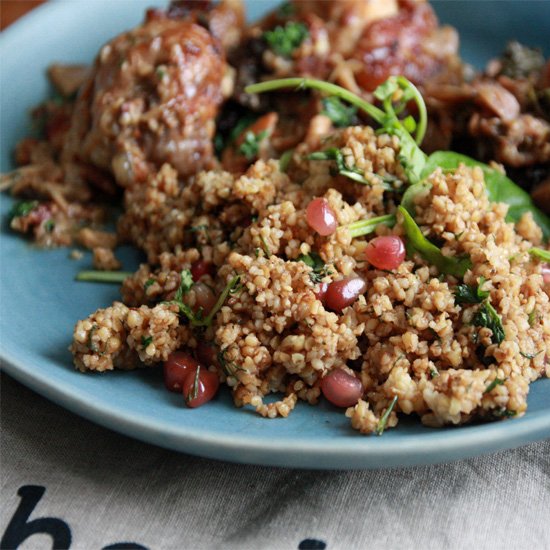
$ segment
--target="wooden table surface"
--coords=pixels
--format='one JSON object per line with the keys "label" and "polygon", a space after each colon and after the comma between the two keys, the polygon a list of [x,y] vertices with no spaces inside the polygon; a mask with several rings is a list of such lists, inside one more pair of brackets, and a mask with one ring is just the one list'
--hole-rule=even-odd
{"label": "wooden table surface", "polygon": [[45,1],[43,0],[0,0],[0,29],[3,29],[32,9]]}

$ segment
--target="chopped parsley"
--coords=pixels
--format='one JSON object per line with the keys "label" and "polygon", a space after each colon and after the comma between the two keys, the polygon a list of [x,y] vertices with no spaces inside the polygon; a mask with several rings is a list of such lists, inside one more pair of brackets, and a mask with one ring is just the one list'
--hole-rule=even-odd
{"label": "chopped parsley", "polygon": [[385,429],[390,415],[398,399],[395,395],[390,404],[386,410],[381,418],[380,418],[375,431],[378,436],[382,435]]}
{"label": "chopped parsley", "polygon": [[306,26],[300,22],[288,21],[284,27],[278,25],[273,31],[267,31],[263,33],[263,38],[271,50],[276,54],[286,58],[290,58],[295,49],[299,47],[305,39],[309,38],[309,32]]}
{"label": "chopped parsley", "polygon": [[142,336],[141,339],[141,344],[143,349],[146,349],[153,341],[153,337],[151,336],[147,336],[149,337]]}
{"label": "chopped parsley", "polygon": [[152,285],[156,282],[155,279],[151,278],[149,278],[144,284],[144,290],[146,290]]}
{"label": "chopped parsley", "polygon": [[239,152],[246,157],[246,159],[250,161],[256,158],[258,155],[261,143],[267,136],[267,131],[265,130],[255,135],[252,131],[247,131],[243,142],[239,147]]}
{"label": "chopped parsley", "polygon": [[312,269],[310,276],[311,281],[315,284],[321,282],[323,278],[332,273],[332,271],[329,266],[326,265],[318,254],[313,252],[306,255],[300,255],[297,259],[297,261],[301,261],[307,265]]}
{"label": "chopped parsley", "polygon": [[479,284],[476,286],[465,284],[460,284],[454,289],[455,301],[456,304],[472,304],[481,303],[489,297],[489,291],[483,290],[481,288],[485,282],[485,278],[480,276]]}
{"label": "chopped parsley", "polygon": [[15,203],[11,209],[9,215],[9,219],[10,221],[18,217],[22,217],[27,215],[39,205],[38,201],[20,201]]}
{"label": "chopped parsley", "polygon": [[486,388],[483,393],[485,394],[489,393],[499,385],[501,385],[505,383],[505,379],[503,379],[495,378]]}
{"label": "chopped parsley", "polygon": [[331,120],[335,127],[344,127],[352,125],[355,120],[355,116],[357,112],[357,108],[353,106],[346,106],[337,96],[330,96],[323,99],[322,104],[323,108],[321,113],[327,116]]}
{"label": "chopped parsley", "polygon": [[492,331],[492,335],[491,339],[494,344],[499,344],[505,339],[505,334],[501,319],[500,317],[492,305],[486,300],[482,304],[474,317],[473,322],[475,326],[488,328]]}
{"label": "chopped parsley", "polygon": [[537,311],[535,306],[532,311],[528,314],[528,323],[530,327],[533,327],[535,323],[537,320]]}
{"label": "chopped parsley", "polygon": [[498,409],[497,409],[492,413],[498,418],[508,418],[513,417],[517,415],[517,412],[503,407]]}
{"label": "chopped parsley", "polygon": [[260,235],[260,239],[262,244],[262,249],[266,257],[267,258],[268,258],[272,255],[271,252],[271,251],[263,235]]}

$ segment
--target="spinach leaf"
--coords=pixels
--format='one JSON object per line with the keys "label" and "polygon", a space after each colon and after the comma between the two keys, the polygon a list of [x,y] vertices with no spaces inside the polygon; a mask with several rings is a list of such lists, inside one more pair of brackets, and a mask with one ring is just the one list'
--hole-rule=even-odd
{"label": "spinach leaf", "polygon": [[550,218],[535,206],[529,194],[504,175],[485,164],[458,153],[447,151],[438,151],[429,156],[421,175],[422,179],[427,178],[438,166],[444,170],[456,170],[461,163],[469,167],[478,167],[483,170],[488,197],[491,202],[502,202],[510,205],[506,219],[510,222],[517,222],[525,212],[530,211],[535,221],[543,231],[545,239],[550,238]]}
{"label": "spinach leaf", "polygon": [[335,127],[344,127],[352,125],[355,119],[357,108],[352,106],[346,106],[338,97],[330,96],[322,100],[323,109],[322,109],[321,113],[327,116],[331,120]]}
{"label": "spinach leaf", "polygon": [[437,267],[441,273],[452,275],[458,278],[462,278],[468,269],[472,268],[472,264],[469,258],[460,258],[444,256],[439,248],[429,241],[422,233],[420,229],[412,217],[406,209],[399,205],[398,209],[402,216],[403,220],[403,224],[409,245],[426,260]]}
{"label": "spinach leaf", "polygon": [[480,277],[479,285],[475,286],[466,284],[460,284],[454,289],[455,301],[456,304],[471,304],[482,303],[489,295],[489,291],[483,290],[481,288],[486,280],[482,277]]}

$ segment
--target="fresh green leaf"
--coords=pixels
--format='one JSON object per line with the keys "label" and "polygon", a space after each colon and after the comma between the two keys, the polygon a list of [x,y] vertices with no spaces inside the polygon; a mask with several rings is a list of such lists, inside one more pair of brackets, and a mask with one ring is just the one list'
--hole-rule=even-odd
{"label": "fresh green leaf", "polygon": [[533,354],[526,353],[522,351],[519,352],[522,356],[530,360],[534,359],[537,356],[543,352],[543,350],[539,350],[539,351]]}
{"label": "fresh green leaf", "polygon": [[369,234],[375,231],[378,226],[382,224],[392,227],[396,224],[396,215],[391,214],[360,220],[352,223],[347,226],[349,233],[352,238]]}
{"label": "fresh green leaf", "polygon": [[439,248],[429,241],[422,233],[414,220],[405,208],[399,205],[398,209],[402,216],[403,220],[403,224],[407,239],[407,244],[420,254],[424,259],[437,267],[441,273],[452,275],[461,279],[469,268],[473,267],[469,258],[460,258],[444,256]]}
{"label": "fresh green leaf", "polygon": [[116,271],[82,270],[75,276],[75,280],[83,282],[109,283],[120,284],[128,277],[132,275],[132,272]]}
{"label": "fresh green leaf", "polygon": [[533,327],[537,319],[537,312],[536,307],[533,307],[533,309],[528,315],[528,323],[530,327]]}
{"label": "fresh green leaf", "polygon": [[473,319],[473,323],[475,326],[488,328],[492,331],[492,335],[491,339],[494,344],[499,344],[505,339],[505,334],[501,319],[500,317],[492,305],[487,301],[483,302]]}
{"label": "fresh green leaf", "polygon": [[386,410],[381,418],[380,418],[376,428],[376,435],[381,436],[385,429],[390,415],[397,402],[398,398],[395,395],[390,404]]}
{"label": "fresh green leaf", "polygon": [[184,294],[185,294],[191,289],[194,284],[193,278],[190,269],[183,269],[180,274],[180,284],[177,290],[174,298],[176,302],[181,302],[183,298]]}
{"label": "fresh green leaf", "polygon": [[295,49],[299,47],[305,39],[309,38],[309,32],[306,26],[302,22],[288,21],[284,27],[278,25],[274,30],[264,32],[263,37],[270,49],[276,54],[286,58],[290,58]]}
{"label": "fresh green leaf", "polygon": [[149,337],[142,336],[141,339],[141,345],[143,349],[146,349],[153,341],[153,337],[151,336],[147,336]]}
{"label": "fresh green leaf", "polygon": [[297,259],[297,261],[301,261],[307,265],[312,269],[310,276],[311,281],[315,284],[321,282],[323,278],[332,273],[332,271],[329,266],[328,267],[317,253],[311,252],[310,254],[304,255],[300,255]]}
{"label": "fresh green leaf", "polygon": [[501,385],[505,383],[505,379],[500,379],[497,377],[487,386],[483,393],[485,394],[489,393],[499,385]]}
{"label": "fresh green leaf", "polygon": [[239,136],[258,119],[258,115],[254,113],[247,113],[241,117],[232,129],[228,137],[227,142],[228,145],[236,141]]}
{"label": "fresh green leaf", "polygon": [[354,122],[357,108],[353,106],[346,106],[337,96],[330,96],[322,100],[323,109],[322,109],[321,113],[327,116],[331,120],[335,127],[344,127],[352,125]]}
{"label": "fresh green leaf", "polygon": [[550,262],[550,252],[549,250],[545,250],[537,247],[533,247],[528,250],[529,254],[534,257],[538,259],[542,260],[546,262]]}
{"label": "fresh green leaf", "polygon": [[262,248],[266,258],[268,258],[272,255],[271,252],[271,251],[263,235],[260,235],[260,239],[262,244]]}
{"label": "fresh green leaf", "polygon": [[496,409],[493,413],[495,417],[502,418],[509,418],[513,417],[517,415],[517,412],[503,407],[502,408]]}
{"label": "fresh green leaf", "polygon": [[146,290],[152,285],[156,282],[155,279],[151,278],[149,278],[144,284],[144,290]]}
{"label": "fresh green leaf", "polygon": [[294,151],[295,150],[291,149],[284,152],[279,159],[279,170],[286,173],[286,172],[291,161],[293,156]]}
{"label": "fresh green leaf", "polygon": [[416,197],[424,193],[428,193],[432,186],[429,184],[423,182],[419,182],[409,186],[406,190],[402,197],[401,201],[401,205],[414,217],[416,215],[415,204]]}
{"label": "fresh green leaf", "polygon": [[25,216],[27,215],[38,206],[39,202],[34,200],[32,201],[19,201],[14,204],[11,209],[8,216],[10,221],[15,218]]}
{"label": "fresh green leaf", "polygon": [[491,202],[509,204],[509,209],[506,219],[510,222],[518,222],[524,213],[530,211],[535,221],[542,230],[546,239],[550,238],[550,218],[535,206],[529,194],[503,174],[485,164],[458,153],[447,151],[438,151],[429,156],[420,177],[424,180],[439,167],[445,170],[456,170],[462,164],[471,167],[479,167],[483,171],[488,197]]}
{"label": "fresh green leaf", "polygon": [[481,277],[478,285],[475,286],[466,284],[458,284],[454,291],[455,299],[455,304],[471,304],[482,303],[485,299],[489,297],[489,291],[485,291],[481,288],[486,280],[482,277]]}
{"label": "fresh green leaf", "polygon": [[244,140],[241,144],[239,148],[239,152],[246,157],[246,159],[250,161],[256,158],[258,155],[261,143],[267,136],[267,131],[265,130],[255,135],[252,131],[247,131]]}

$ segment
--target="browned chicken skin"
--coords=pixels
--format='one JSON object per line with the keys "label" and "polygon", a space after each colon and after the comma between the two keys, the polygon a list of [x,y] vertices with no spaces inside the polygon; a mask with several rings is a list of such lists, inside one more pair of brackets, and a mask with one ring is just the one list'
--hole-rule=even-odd
{"label": "browned chicken skin", "polygon": [[91,78],[83,88],[76,104],[70,131],[63,154],[63,160],[77,160],[90,163],[104,170],[113,172],[118,182],[126,187],[135,181],[144,181],[151,169],[167,161],[176,168],[181,176],[188,176],[203,168],[210,168],[213,162],[212,139],[215,129],[214,119],[222,99],[222,82],[226,68],[223,52],[217,40],[204,28],[194,23],[163,18],[151,20],[131,31],[118,36],[102,48],[97,58]]}

